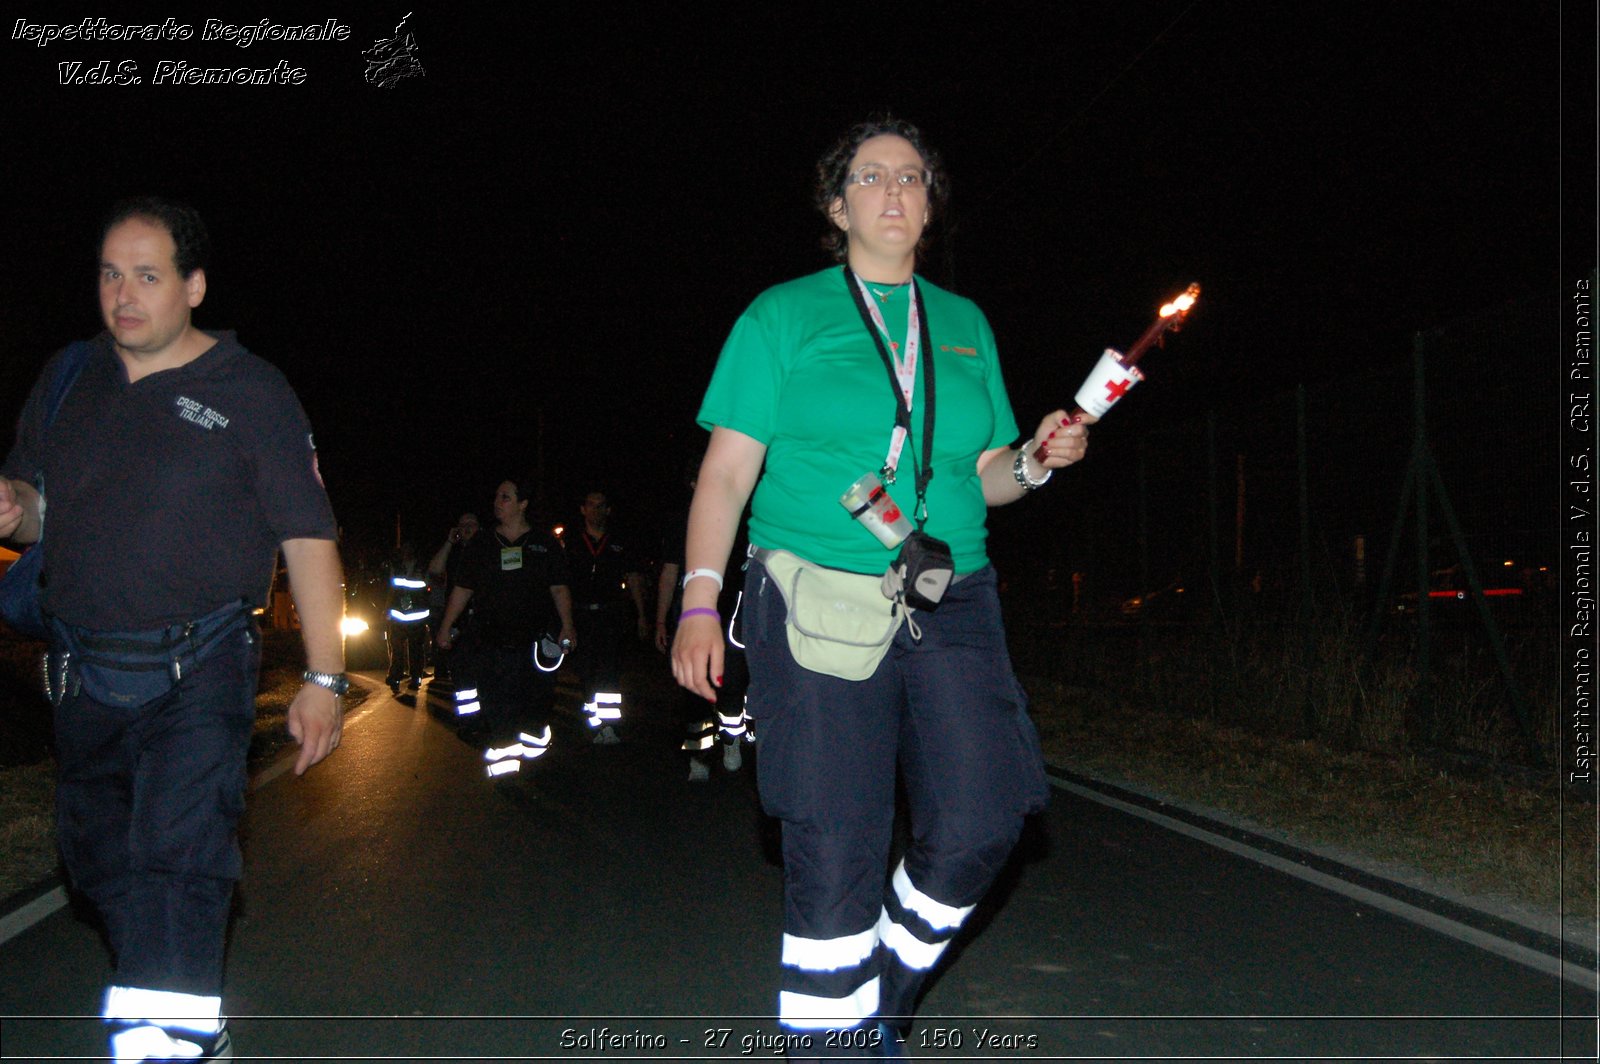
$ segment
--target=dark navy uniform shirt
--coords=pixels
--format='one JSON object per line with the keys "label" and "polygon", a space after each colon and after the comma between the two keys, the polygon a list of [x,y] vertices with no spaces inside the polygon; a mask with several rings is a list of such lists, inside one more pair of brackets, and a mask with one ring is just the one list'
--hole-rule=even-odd
{"label": "dark navy uniform shirt", "polygon": [[336,539],[338,529],[317,468],[311,428],[297,398],[280,371],[241,347],[231,332],[216,332],[216,344],[192,362],[130,382],[107,333],[95,339],[95,349],[46,435],[42,430],[45,396],[54,363],[40,376],[19,420],[17,441],[3,465],[5,476],[32,481],[42,471],[45,491],[45,609],[69,623],[99,630],[142,630],[198,618],[234,600],[264,605],[278,548],[285,539]]}

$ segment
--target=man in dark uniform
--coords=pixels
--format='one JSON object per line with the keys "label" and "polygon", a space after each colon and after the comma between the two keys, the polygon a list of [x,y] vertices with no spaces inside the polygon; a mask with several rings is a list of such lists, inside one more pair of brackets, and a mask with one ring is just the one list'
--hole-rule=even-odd
{"label": "man in dark uniform", "polygon": [[[206,292],[207,232],[192,209],[156,199],[119,204],[102,233],[98,290],[106,333],[56,355],[31,393],[0,480],[0,538],[19,544],[40,543],[48,511],[43,604],[52,627],[51,695],[56,707],[58,841],[68,874],[102,917],[116,963],[103,1008],[115,1061],[231,1058],[220,1001],[225,928],[234,886],[243,868],[234,833],[243,806],[260,652],[253,609],[265,601],[278,549],[284,553],[310,668],[288,711],[288,730],[302,745],[294,770],[302,774],[338,746],[345,680],[340,632],[342,585],[334,519],[317,470],[308,421],[282,373],[242,348],[231,332],[203,333],[190,320]],[[46,397],[64,365],[82,365],[53,420]]]}
{"label": "man in dark uniform", "polygon": [[611,744],[620,741],[616,731],[623,715],[620,682],[622,642],[629,624],[626,613],[631,602],[638,639],[649,639],[652,631],[646,618],[641,570],[631,551],[609,534],[610,503],[603,491],[588,492],[580,509],[583,521],[577,535],[566,535],[565,544],[578,636],[574,663],[586,692],[584,709],[596,743]]}
{"label": "man in dark uniform", "polygon": [[386,621],[389,661],[386,681],[392,692],[398,695],[402,681],[409,677],[409,690],[418,691],[425,671],[425,655],[428,642],[428,624],[430,617],[430,586],[413,544],[406,540],[401,546],[399,557],[386,567],[387,595]]}
{"label": "man in dark uniform", "polygon": [[[456,585],[462,555],[467,544],[479,533],[479,521],[475,513],[469,511],[462,514],[428,564],[427,573],[431,582],[430,601],[432,630],[437,634],[447,606],[450,592]],[[434,653],[434,685],[453,683],[451,664],[453,652],[436,646]],[[465,624],[470,616],[470,610],[458,618],[457,626]]]}

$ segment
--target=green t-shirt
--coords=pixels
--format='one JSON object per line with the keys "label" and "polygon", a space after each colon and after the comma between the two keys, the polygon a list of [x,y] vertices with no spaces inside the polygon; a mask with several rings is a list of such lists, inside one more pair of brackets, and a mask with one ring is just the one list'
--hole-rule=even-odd
{"label": "green t-shirt", "polygon": [[[881,573],[894,556],[838,502],[857,477],[880,469],[887,454],[897,406],[882,359],[848,289],[846,272],[836,267],[768,289],[741,315],[722,351],[697,419],[707,429],[722,425],[767,445],[765,467],[753,497],[749,540],[762,547],[785,549],[817,564],[863,573]],[[932,481],[927,488],[928,533],[950,542],[957,572],[972,572],[986,564],[986,509],[975,463],[981,451],[1013,443],[1019,433],[1004,387],[990,327],[976,304],[917,278],[935,359],[936,401]],[[918,366],[909,437],[902,450],[892,496],[910,517],[915,503],[914,463],[921,460],[925,373]],[[893,341],[904,344],[910,285],[901,285],[880,309]]]}

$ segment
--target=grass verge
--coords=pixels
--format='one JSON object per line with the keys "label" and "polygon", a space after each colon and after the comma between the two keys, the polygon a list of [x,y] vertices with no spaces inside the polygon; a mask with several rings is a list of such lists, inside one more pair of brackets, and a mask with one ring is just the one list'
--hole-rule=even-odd
{"label": "grass verge", "polygon": [[1066,768],[1217,811],[1307,846],[1334,850],[1373,870],[1407,879],[1421,877],[1461,895],[1480,898],[1536,915],[1593,921],[1595,910],[1595,806],[1563,798],[1557,789],[1520,786],[1487,774],[1473,779],[1412,758],[1390,758],[1364,752],[1338,752],[1316,742],[1277,738],[1208,721],[1122,707],[1085,712],[1083,693],[1057,688],[1034,698],[1032,709],[1048,759]]}

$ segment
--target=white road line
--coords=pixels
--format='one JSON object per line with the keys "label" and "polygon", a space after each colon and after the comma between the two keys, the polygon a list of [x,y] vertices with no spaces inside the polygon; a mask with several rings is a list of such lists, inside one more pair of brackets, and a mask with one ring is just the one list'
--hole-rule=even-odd
{"label": "white road line", "polygon": [[0,944],[8,941],[60,909],[67,904],[67,896],[64,886],[58,886],[0,919]]}
{"label": "white road line", "polygon": [[1585,989],[1595,990],[1596,973],[1582,966],[1499,937],[1492,934],[1319,871],[1133,803],[1051,776],[1052,786],[1146,820],[1206,844],[1266,866],[1467,943],[1545,974],[1565,979]]}

